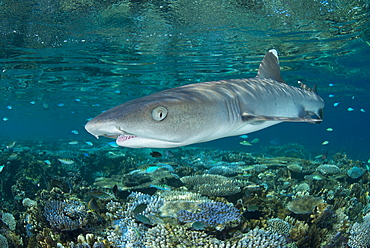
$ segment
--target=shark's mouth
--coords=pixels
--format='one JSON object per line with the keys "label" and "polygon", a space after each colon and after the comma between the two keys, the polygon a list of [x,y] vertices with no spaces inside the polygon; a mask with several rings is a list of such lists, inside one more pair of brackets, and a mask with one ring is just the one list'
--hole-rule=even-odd
{"label": "shark's mouth", "polygon": [[116,142],[119,143],[124,142],[130,139],[135,138],[138,136],[130,135],[119,135],[117,138]]}

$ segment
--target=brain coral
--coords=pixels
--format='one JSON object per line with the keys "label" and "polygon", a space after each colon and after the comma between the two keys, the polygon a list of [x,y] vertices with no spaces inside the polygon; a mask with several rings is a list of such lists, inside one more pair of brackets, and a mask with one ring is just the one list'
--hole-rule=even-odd
{"label": "brain coral", "polygon": [[203,174],[205,175],[186,176],[181,178],[181,181],[187,186],[195,190],[204,195],[211,196],[227,196],[235,194],[241,192],[241,186],[243,186],[243,182],[239,180],[230,179],[226,177],[218,175]]}
{"label": "brain coral", "polygon": [[312,212],[313,210],[318,204],[323,202],[324,201],[320,198],[307,195],[302,197],[293,199],[288,205],[287,207],[288,209],[296,214],[308,214]]}

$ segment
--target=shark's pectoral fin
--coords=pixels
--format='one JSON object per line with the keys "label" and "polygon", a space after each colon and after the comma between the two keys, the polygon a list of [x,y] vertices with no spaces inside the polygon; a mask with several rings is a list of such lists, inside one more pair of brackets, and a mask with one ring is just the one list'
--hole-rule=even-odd
{"label": "shark's pectoral fin", "polygon": [[290,122],[302,122],[315,123],[319,123],[323,120],[321,119],[314,119],[310,116],[302,117],[286,117],[270,116],[260,115],[249,113],[243,113],[242,116],[242,120],[245,121],[251,122],[253,124],[260,124],[261,122],[268,121]]}

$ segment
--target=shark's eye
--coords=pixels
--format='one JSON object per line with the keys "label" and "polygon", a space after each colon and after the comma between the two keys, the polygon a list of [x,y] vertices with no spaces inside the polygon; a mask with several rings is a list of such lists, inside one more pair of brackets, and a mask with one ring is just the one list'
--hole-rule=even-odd
{"label": "shark's eye", "polygon": [[157,121],[161,121],[166,118],[168,112],[166,108],[162,106],[159,106],[157,107],[152,110],[152,118]]}

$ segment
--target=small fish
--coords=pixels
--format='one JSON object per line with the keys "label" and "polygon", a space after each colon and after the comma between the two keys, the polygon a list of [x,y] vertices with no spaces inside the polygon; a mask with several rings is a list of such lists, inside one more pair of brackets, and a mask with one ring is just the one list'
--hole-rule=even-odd
{"label": "small fish", "polygon": [[360,109],[361,112],[367,112],[363,109]]}
{"label": "small fish", "polygon": [[78,133],[78,131],[77,130],[73,130],[71,131],[72,133],[77,135]]}
{"label": "small fish", "polygon": [[137,220],[144,224],[151,225],[152,225],[152,223],[146,216],[139,214],[137,215],[136,216],[136,220]]}
{"label": "small fish", "polygon": [[243,139],[247,139],[248,137],[248,135],[240,135],[242,136],[238,136]]}
{"label": "small fish", "polygon": [[88,206],[90,210],[94,211],[99,209],[99,207],[95,197],[94,197],[88,202]]}
{"label": "small fish", "polygon": [[10,142],[6,147],[7,149],[12,148],[15,146],[16,142],[14,141],[12,142]]}
{"label": "small fish", "polygon": [[327,128],[326,131],[330,131],[329,132],[333,131],[333,128]]}
{"label": "small fish", "polygon": [[152,183],[149,187],[158,189],[159,190],[163,190],[163,191],[167,190],[171,190],[171,189],[168,185],[162,184],[164,185],[152,185]]}
{"label": "small fish", "polygon": [[147,204],[143,203],[138,205],[137,205],[133,211],[134,215],[136,215],[140,214],[145,211],[146,207],[147,209]]}
{"label": "small fish", "polygon": [[11,110],[13,108],[10,104],[9,106],[8,104],[7,109]]}
{"label": "small fish", "polygon": [[8,160],[13,160],[17,159],[18,155],[17,153],[15,153],[11,154],[8,158]]}
{"label": "small fish", "polygon": [[158,158],[162,157],[162,154],[161,153],[156,151],[153,151],[150,153],[151,157]]}
{"label": "small fish", "polygon": [[333,106],[336,107],[339,105],[339,102],[336,102],[336,104],[335,102]]}
{"label": "small fish", "polygon": [[133,174],[142,172],[142,170],[141,169],[137,169],[132,171],[131,171],[127,174]]}
{"label": "small fish", "polygon": [[192,229],[197,230],[197,231],[204,230],[207,226],[207,224],[206,223],[197,221],[198,222],[194,222],[192,225]]}
{"label": "small fish", "polygon": [[30,104],[34,105],[36,102],[35,101],[31,101]]}
{"label": "small fish", "polygon": [[64,103],[59,103],[56,105],[60,107],[64,106]]}
{"label": "small fish", "polygon": [[51,165],[51,161],[49,160],[44,160],[44,163],[47,165]]}
{"label": "small fish", "polygon": [[8,121],[10,119],[6,117],[5,118],[4,116],[3,121]]}
{"label": "small fish", "polygon": [[70,165],[75,163],[73,160],[69,159],[62,158],[58,158],[58,162],[59,161],[63,164]]}
{"label": "small fish", "polygon": [[322,142],[322,145],[326,145],[329,144],[329,141],[326,141]]}
{"label": "small fish", "polygon": [[108,145],[113,148],[114,148],[119,146],[115,143],[117,142],[109,142]]}
{"label": "small fish", "polygon": [[329,97],[332,98],[336,95],[330,94],[329,93]]}
{"label": "small fish", "polygon": [[89,141],[86,141],[85,143],[90,146],[93,146],[93,143]]}
{"label": "small fish", "polygon": [[157,169],[161,168],[157,166],[151,166],[149,167],[145,170],[145,173],[150,173],[148,174],[154,173]]}
{"label": "small fish", "polygon": [[239,142],[239,144],[247,146],[251,146],[253,145],[249,142],[244,140],[244,141]]}
{"label": "small fish", "polygon": [[0,172],[2,172],[5,166],[3,165],[1,165],[0,168]]}
{"label": "small fish", "polygon": [[98,190],[90,192],[88,194],[95,197],[95,198],[104,199],[108,199],[113,197],[109,194],[105,192]]}
{"label": "small fish", "polygon": [[350,107],[346,110],[348,110],[350,112],[354,111],[354,109]]}
{"label": "small fish", "polygon": [[67,144],[74,145],[75,145],[79,143],[78,141],[72,141]]}
{"label": "small fish", "polygon": [[333,87],[334,85],[335,84],[329,83],[329,87]]}
{"label": "small fish", "polygon": [[256,144],[257,143],[260,141],[258,138],[254,138],[250,143]]}

